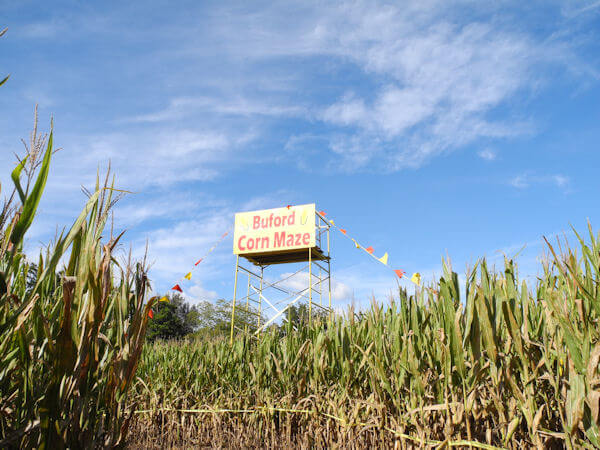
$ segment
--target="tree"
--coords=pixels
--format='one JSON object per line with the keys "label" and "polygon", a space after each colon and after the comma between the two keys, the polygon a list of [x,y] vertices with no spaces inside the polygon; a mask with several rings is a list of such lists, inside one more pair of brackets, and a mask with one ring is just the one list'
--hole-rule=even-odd
{"label": "tree", "polygon": [[152,341],[156,339],[174,339],[181,338],[195,331],[199,325],[198,314],[197,308],[187,303],[184,297],[176,293],[169,296],[169,302],[159,302],[155,308],[153,320],[150,320],[146,336],[148,340]]}
{"label": "tree", "polygon": [[[228,336],[231,329],[231,324],[232,306],[231,302],[224,299],[219,299],[214,303],[204,301],[199,304],[197,309],[198,313],[198,330],[196,334],[199,336]],[[251,306],[246,307],[245,303],[238,303],[235,312],[235,324],[237,328],[252,331],[256,329],[259,315],[257,310]],[[260,324],[263,324],[266,320],[261,316]]]}
{"label": "tree", "polygon": [[[307,326],[309,322],[309,309],[308,304],[302,302],[301,304],[289,306],[284,313],[287,324],[288,323],[297,329],[302,326]],[[313,322],[316,320],[326,320],[329,314],[324,310],[313,306],[312,311],[312,318]]]}

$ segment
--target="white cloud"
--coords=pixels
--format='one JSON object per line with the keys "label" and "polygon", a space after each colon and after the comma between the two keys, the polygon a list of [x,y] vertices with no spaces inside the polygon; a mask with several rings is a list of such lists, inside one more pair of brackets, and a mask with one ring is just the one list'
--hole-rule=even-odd
{"label": "white cloud", "polygon": [[481,150],[477,153],[480,158],[485,160],[488,161],[492,161],[496,159],[497,157],[497,153],[493,150],[489,148],[486,148]]}
{"label": "white cloud", "polygon": [[205,288],[200,284],[195,284],[188,288],[186,293],[186,297],[192,304],[196,304],[202,301],[212,302],[218,299],[219,297],[218,293],[214,291]]}
{"label": "white cloud", "polygon": [[[277,285],[297,293],[298,292],[308,288],[309,284],[309,275],[307,271],[293,275],[293,272],[286,272],[281,274],[279,279],[284,280]],[[341,301],[346,302],[351,299],[353,292],[349,286],[332,276],[331,285],[332,301]],[[319,302],[320,298],[318,293],[319,289],[318,279],[317,278],[318,274],[313,274],[313,283],[314,289],[318,292],[313,292],[313,302]],[[325,305],[328,300],[328,286],[326,282],[322,282],[321,290],[323,293],[323,301]],[[325,277],[323,273],[321,277]],[[308,290],[305,294],[308,295]]]}
{"label": "white cloud", "polygon": [[270,103],[262,99],[254,99],[246,97],[240,97],[233,99],[210,97],[179,97],[171,100],[165,109],[152,113],[138,115],[133,117],[122,119],[121,122],[126,123],[142,123],[146,122],[153,123],[171,121],[180,119],[191,114],[205,113],[209,113],[234,116],[272,116],[281,117],[306,115],[306,111],[303,107],[291,105],[281,105]]}
{"label": "white cloud", "polygon": [[284,189],[277,190],[279,191],[255,197],[242,204],[238,211],[250,211],[262,209],[266,209],[284,206],[291,203],[294,196],[294,194],[288,190]]}
{"label": "white cloud", "polygon": [[242,130],[228,131],[215,129],[202,131],[186,129],[148,129],[139,131],[113,133],[104,135],[84,136],[68,136],[59,139],[63,149],[57,156],[52,175],[54,184],[72,192],[81,185],[89,186],[94,184],[96,173],[99,167],[107,167],[109,160],[114,173],[118,174],[118,187],[136,192],[151,186],[167,186],[183,182],[212,180],[218,177],[224,164],[229,164],[235,153],[241,163],[246,158],[242,148],[250,140],[254,139],[254,135],[246,133]]}
{"label": "white cloud", "polygon": [[523,189],[528,188],[534,185],[553,185],[564,190],[568,188],[570,183],[570,178],[567,176],[562,174],[544,175],[538,175],[530,173],[524,173],[511,178],[508,182],[509,185],[518,189]]}
{"label": "white cloud", "polygon": [[530,184],[529,177],[525,175],[518,175],[509,180],[509,184],[514,187],[519,189],[528,188]]}
{"label": "white cloud", "polygon": [[558,174],[560,175],[556,175],[552,176],[552,179],[556,186],[561,187],[565,187],[568,185],[570,181],[569,177],[562,175]]}
{"label": "white cloud", "polygon": [[[285,97],[273,109],[268,90],[251,109],[243,106],[230,107],[227,99],[215,111],[234,111],[255,116],[273,113],[272,118],[293,116],[312,121],[320,120],[328,127],[320,137],[328,142],[315,152],[320,161],[330,160],[326,167],[352,171],[375,165],[389,171],[420,167],[433,158],[484,138],[499,139],[531,133],[535,128],[527,118],[513,119],[511,114],[499,112],[499,108],[512,108],[511,101],[518,92],[535,90],[540,84],[543,69],[552,63],[566,67],[565,59],[570,53],[560,40],[536,37],[527,29],[503,25],[503,12],[494,5],[437,1],[405,3],[401,6],[358,1],[325,4],[297,3],[270,6],[252,14],[234,14],[227,6],[210,25],[210,33],[215,33],[223,58],[233,63],[241,61],[261,68],[258,75],[250,70],[248,83],[271,76],[262,68],[272,68],[275,64],[313,57],[325,61],[333,74],[337,70],[351,71],[361,82],[349,85],[342,83],[315,99],[308,90],[301,108],[294,96]],[[300,152],[287,152],[303,168],[313,167]],[[310,81],[315,74],[308,64],[295,72]],[[299,78],[289,84],[290,92],[296,87],[305,90],[307,82]],[[483,21],[492,12],[501,19]],[[292,25],[288,19],[291,13],[297,18]],[[193,54],[204,55],[203,50],[190,50]],[[577,66],[577,61],[570,60],[568,66]],[[219,17],[228,17],[227,22],[220,21]],[[463,14],[467,8],[471,14]]]}

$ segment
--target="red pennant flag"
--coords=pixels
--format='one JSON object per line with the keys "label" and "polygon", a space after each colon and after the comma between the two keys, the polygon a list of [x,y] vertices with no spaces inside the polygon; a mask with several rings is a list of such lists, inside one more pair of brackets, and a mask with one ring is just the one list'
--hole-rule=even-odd
{"label": "red pennant flag", "polygon": [[365,249],[368,253],[372,254],[374,251],[373,247],[368,247]]}
{"label": "red pennant flag", "polygon": [[172,290],[177,290],[175,291],[183,292],[181,288],[177,283],[173,288],[172,286]]}
{"label": "red pennant flag", "polygon": [[201,258],[195,263],[195,267],[196,266],[201,263],[203,259]]}
{"label": "red pennant flag", "polygon": [[151,319],[153,319],[154,316],[153,311],[151,308],[148,312],[148,317]]}
{"label": "red pennant flag", "polygon": [[405,272],[405,271],[397,269],[395,270],[394,271],[399,278],[402,278],[404,276]]}
{"label": "red pennant flag", "polygon": [[222,238],[226,237],[228,234],[228,232],[226,232],[220,237]]}
{"label": "red pennant flag", "polygon": [[345,235],[347,234],[347,231],[344,229],[340,229],[342,228],[338,229]]}
{"label": "red pennant flag", "polygon": [[326,216],[326,212],[324,211],[319,211],[319,214],[323,216]]}
{"label": "red pennant flag", "polygon": [[289,210],[290,209],[292,205],[287,205],[287,209]]}

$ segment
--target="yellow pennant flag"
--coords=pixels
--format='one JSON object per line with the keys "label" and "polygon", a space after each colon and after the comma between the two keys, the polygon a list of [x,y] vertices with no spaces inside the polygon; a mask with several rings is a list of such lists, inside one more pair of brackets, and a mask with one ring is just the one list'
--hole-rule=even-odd
{"label": "yellow pennant flag", "polygon": [[184,278],[188,280],[191,280],[192,274],[190,271],[188,274],[186,274]]}
{"label": "yellow pennant flag", "polygon": [[416,284],[420,286],[421,282],[421,277],[420,273],[414,273],[411,278],[411,281]]}
{"label": "yellow pennant flag", "polygon": [[330,223],[335,226],[334,220],[330,220]]}
{"label": "yellow pennant flag", "polygon": [[163,297],[159,299],[159,302],[168,302],[170,301],[168,297],[167,296],[163,296]]}
{"label": "yellow pennant flag", "polygon": [[359,249],[361,248],[357,241],[354,239],[351,240],[355,243],[356,248]]}
{"label": "yellow pennant flag", "polygon": [[380,258],[378,258],[379,261],[384,264],[387,265],[388,259],[388,254],[387,252]]}

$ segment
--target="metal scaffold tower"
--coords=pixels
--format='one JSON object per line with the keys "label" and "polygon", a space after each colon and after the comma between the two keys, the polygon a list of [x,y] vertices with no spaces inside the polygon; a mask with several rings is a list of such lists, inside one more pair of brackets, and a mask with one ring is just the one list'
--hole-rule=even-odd
{"label": "metal scaffold tower", "polygon": [[[295,304],[305,303],[308,308],[308,319],[311,324],[314,315],[330,315],[332,311],[330,223],[315,208],[313,204],[236,214],[236,222],[234,234],[234,251],[236,259],[233,297],[232,302],[230,339],[233,343],[234,332],[251,333],[258,337],[262,332],[280,321],[286,321],[286,311]],[[284,264],[295,265],[293,272],[280,274],[279,279],[269,275],[273,266]]]}

